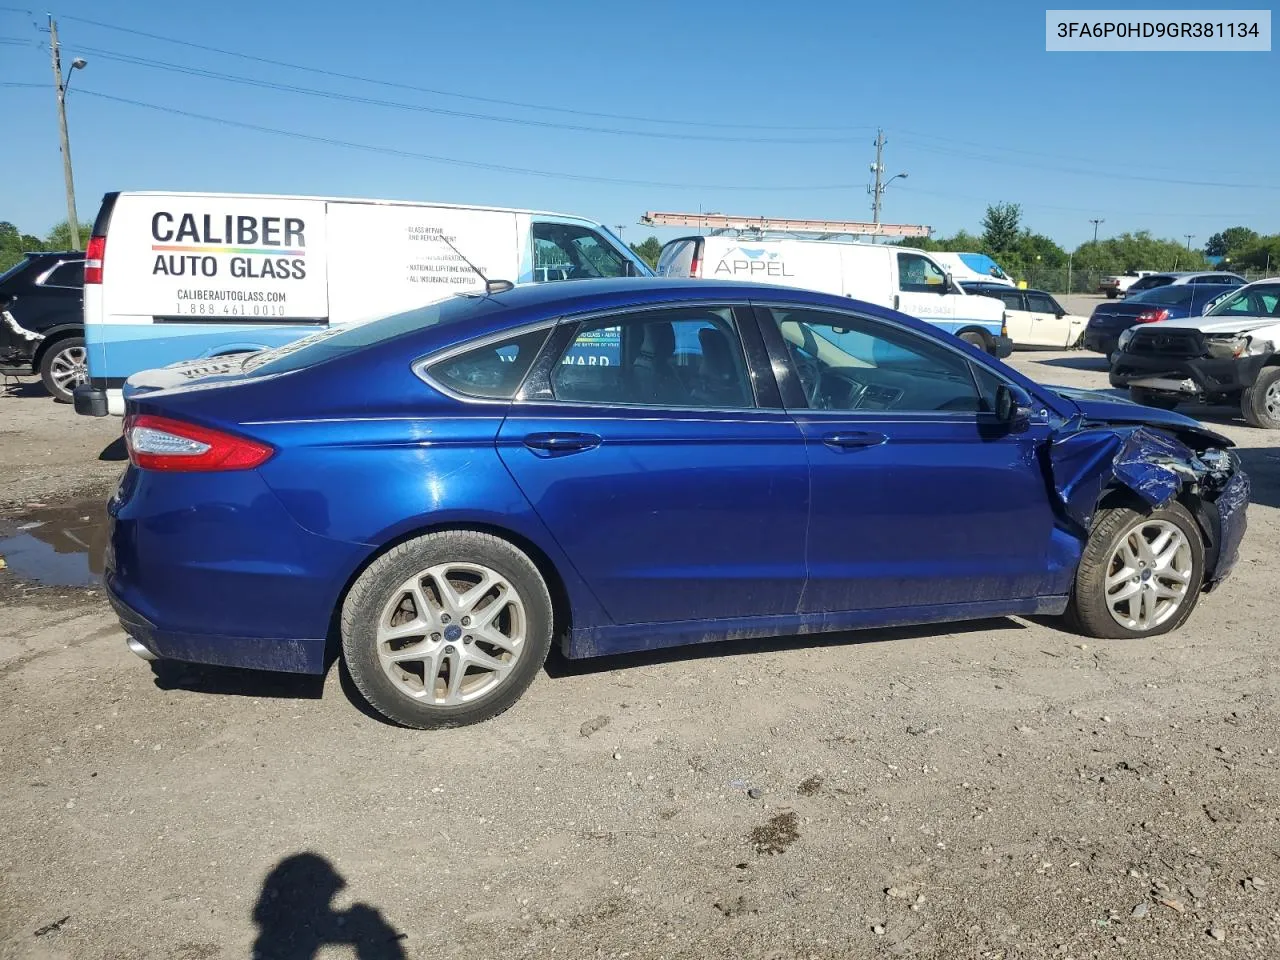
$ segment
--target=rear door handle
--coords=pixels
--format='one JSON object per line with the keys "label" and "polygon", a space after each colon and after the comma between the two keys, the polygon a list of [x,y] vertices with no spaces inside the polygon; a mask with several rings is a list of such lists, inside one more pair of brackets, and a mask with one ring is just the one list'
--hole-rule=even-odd
{"label": "rear door handle", "polygon": [[532,449],[550,452],[575,452],[594,448],[600,445],[601,437],[596,434],[564,432],[547,432],[527,435],[523,440],[524,445]]}
{"label": "rear door handle", "polygon": [[860,448],[876,446],[886,442],[887,438],[884,434],[872,432],[852,431],[850,432],[832,433],[823,436],[823,441],[826,445],[837,448],[846,449]]}

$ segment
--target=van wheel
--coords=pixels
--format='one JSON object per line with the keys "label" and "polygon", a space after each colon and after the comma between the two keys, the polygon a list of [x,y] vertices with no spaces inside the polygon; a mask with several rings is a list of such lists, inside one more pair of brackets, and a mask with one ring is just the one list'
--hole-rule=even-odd
{"label": "van wheel", "polygon": [[475,531],[449,531],[422,536],[395,547],[371,563],[348,592],[341,613],[342,656],[355,686],[374,709],[399,725],[422,729],[458,726],[485,721],[507,710],[524,693],[546,660],[553,632],[553,607],[546,583],[531,559],[505,540]]}
{"label": "van wheel", "polygon": [[1262,369],[1253,384],[1242,393],[1241,400],[1241,407],[1244,418],[1250,426],[1267,429],[1280,429],[1280,366],[1270,366]]}
{"label": "van wheel", "polygon": [[84,338],[80,337],[68,337],[57,341],[44,352],[40,365],[40,375],[47,390],[56,402],[67,403],[72,401],[75,387],[88,382],[87,355]]}
{"label": "van wheel", "polygon": [[959,334],[959,339],[976,347],[988,353],[993,353],[992,349],[987,337],[982,334],[975,331],[967,331]]}

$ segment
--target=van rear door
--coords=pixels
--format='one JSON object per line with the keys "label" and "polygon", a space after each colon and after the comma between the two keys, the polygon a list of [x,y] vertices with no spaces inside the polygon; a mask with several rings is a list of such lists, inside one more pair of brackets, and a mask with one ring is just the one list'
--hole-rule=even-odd
{"label": "van rear door", "polygon": [[659,276],[682,278],[695,278],[700,276],[702,264],[704,260],[703,251],[704,244],[702,237],[688,237],[670,241],[663,246],[658,262],[656,271]]}

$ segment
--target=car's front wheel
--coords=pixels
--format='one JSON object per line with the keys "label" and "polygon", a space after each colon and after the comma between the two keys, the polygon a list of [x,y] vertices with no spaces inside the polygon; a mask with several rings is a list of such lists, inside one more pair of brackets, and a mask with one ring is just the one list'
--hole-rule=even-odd
{"label": "car's front wheel", "polygon": [[1241,394],[1241,407],[1244,418],[1251,426],[1267,429],[1280,429],[1280,367],[1263,367],[1252,385]]}
{"label": "car's front wheel", "polygon": [[1067,615],[1072,624],[1087,635],[1102,638],[1135,638],[1161,635],[1179,627],[1197,604],[1205,573],[1205,549],[1200,529],[1191,514],[1180,504],[1173,502],[1145,514],[1125,506],[1100,510],[1081,558]]}
{"label": "car's front wheel", "polygon": [[553,631],[553,609],[547,585],[532,560],[505,540],[475,531],[447,531],[415,538],[381,555],[362,573],[348,593],[341,612],[342,657],[357,688],[373,708],[396,723],[421,729],[464,725],[490,719],[512,706],[533,680],[548,655]]}

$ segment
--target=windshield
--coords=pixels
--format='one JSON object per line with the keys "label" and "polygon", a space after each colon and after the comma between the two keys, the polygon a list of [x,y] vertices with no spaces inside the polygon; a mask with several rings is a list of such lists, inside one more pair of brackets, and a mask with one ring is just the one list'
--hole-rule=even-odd
{"label": "windshield", "polygon": [[241,372],[268,375],[300,369],[418,330],[469,320],[500,309],[501,305],[495,298],[464,294],[420,308],[363,323],[335,325],[277,348],[252,354],[245,359]]}
{"label": "windshield", "polygon": [[1001,279],[1009,279],[1004,270],[989,256],[977,253],[960,253],[959,258],[964,264],[976,273]]}
{"label": "windshield", "polygon": [[1260,283],[1241,288],[1210,310],[1206,316],[1237,316],[1280,317],[1280,283]]}

